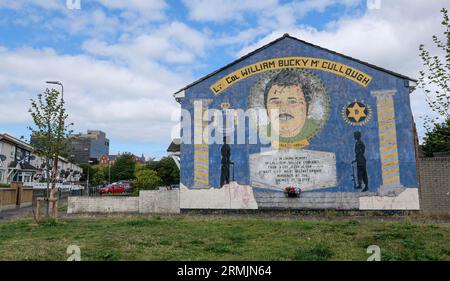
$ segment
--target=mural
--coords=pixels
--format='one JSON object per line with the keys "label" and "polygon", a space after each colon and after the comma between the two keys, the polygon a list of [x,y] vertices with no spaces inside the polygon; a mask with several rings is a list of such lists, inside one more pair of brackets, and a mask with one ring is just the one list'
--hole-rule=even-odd
{"label": "mural", "polygon": [[[238,197],[234,203],[220,203],[212,194],[227,194],[232,190],[241,190],[247,199],[250,191],[256,203],[250,208],[298,208],[383,209],[383,202],[391,202],[388,208],[415,209],[418,203],[413,124],[409,98],[409,78],[310,44],[289,36],[284,36],[261,49],[198,81],[183,89],[183,97],[180,101],[182,109],[195,117],[182,124],[183,132],[193,131],[189,134],[182,134],[181,155],[181,194],[189,194],[189,198],[195,198],[195,189],[202,189],[201,196],[219,206],[249,206]],[[287,198],[282,191],[291,186],[302,188],[301,196],[297,198]],[[185,197],[183,205],[193,208],[197,205],[208,206],[208,202],[194,203]],[[398,198],[385,200],[385,196]]]}

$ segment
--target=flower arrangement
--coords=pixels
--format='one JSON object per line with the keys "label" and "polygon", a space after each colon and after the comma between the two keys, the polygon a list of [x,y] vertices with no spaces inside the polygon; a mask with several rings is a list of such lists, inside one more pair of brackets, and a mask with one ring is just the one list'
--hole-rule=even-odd
{"label": "flower arrangement", "polygon": [[287,197],[299,197],[299,196],[302,191],[303,190],[299,187],[296,187],[290,186],[285,188],[284,192]]}

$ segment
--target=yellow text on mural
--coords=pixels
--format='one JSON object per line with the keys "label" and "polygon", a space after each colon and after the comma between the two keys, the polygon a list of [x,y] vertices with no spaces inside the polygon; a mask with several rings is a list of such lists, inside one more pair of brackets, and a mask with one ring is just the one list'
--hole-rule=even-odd
{"label": "yellow text on mural", "polygon": [[287,57],[283,58],[276,58],[263,61],[243,67],[225,76],[211,86],[211,90],[217,95],[232,85],[248,77],[271,70],[287,68],[294,68],[315,69],[325,71],[339,75],[355,82],[364,87],[368,86],[372,79],[372,77],[365,73],[349,66],[343,64],[320,58],[302,57]]}

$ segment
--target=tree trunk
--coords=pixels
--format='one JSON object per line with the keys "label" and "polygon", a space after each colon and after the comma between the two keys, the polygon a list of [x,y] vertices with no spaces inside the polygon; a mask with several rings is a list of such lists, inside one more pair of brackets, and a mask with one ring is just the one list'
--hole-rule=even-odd
{"label": "tree trunk", "polygon": [[[57,198],[56,193],[56,183],[58,172],[58,157],[57,155],[54,159],[53,164],[53,173],[51,183],[50,199],[55,199]],[[53,203],[55,201],[52,201],[52,214],[55,214],[56,210],[54,210],[54,209],[56,205],[57,204]],[[50,204],[50,202],[47,203]]]}
{"label": "tree trunk", "polygon": [[[46,198],[49,199],[50,195],[50,166],[49,159],[50,158],[46,157],[46,181],[47,185],[46,194]],[[49,215],[49,204],[47,204],[46,209],[46,216],[48,219]],[[48,200],[47,201],[48,203]]]}

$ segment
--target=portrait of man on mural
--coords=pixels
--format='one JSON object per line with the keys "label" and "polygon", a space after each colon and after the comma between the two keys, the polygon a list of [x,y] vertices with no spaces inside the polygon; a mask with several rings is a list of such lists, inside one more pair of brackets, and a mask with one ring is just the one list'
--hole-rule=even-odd
{"label": "portrait of man on mural", "polygon": [[325,89],[319,78],[311,73],[303,70],[288,68],[272,72],[261,78],[259,82],[255,86],[250,97],[250,108],[259,108],[264,109],[267,115],[267,132],[274,140],[274,136],[283,144],[300,144],[307,145],[307,140],[317,133],[323,125],[327,118],[328,114],[328,102]]}
{"label": "portrait of man on mural", "polygon": [[311,90],[308,84],[303,81],[302,77],[296,73],[285,69],[276,75],[267,83],[264,95],[267,113],[274,132],[278,132],[280,137],[285,137],[289,138],[298,136],[304,128],[306,134],[311,124],[306,122],[309,104],[311,101]]}

